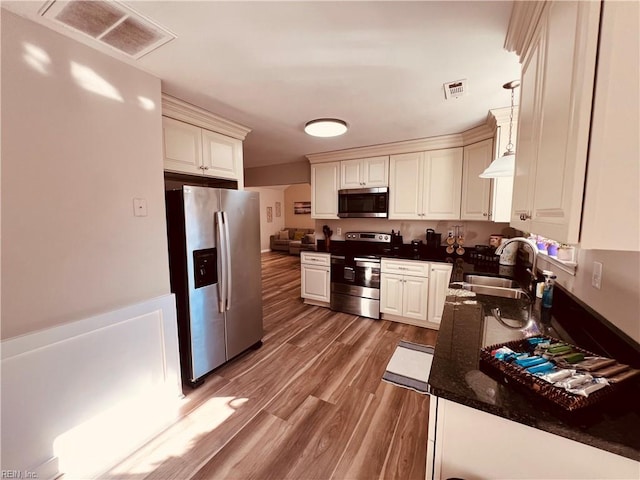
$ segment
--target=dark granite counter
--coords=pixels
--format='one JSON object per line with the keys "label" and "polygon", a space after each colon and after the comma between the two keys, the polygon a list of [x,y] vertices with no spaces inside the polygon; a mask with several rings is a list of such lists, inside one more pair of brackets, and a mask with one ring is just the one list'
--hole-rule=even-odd
{"label": "dark granite counter", "polygon": [[[563,412],[531,392],[519,389],[513,385],[505,385],[480,370],[479,352],[483,347],[539,334],[550,335],[571,343],[577,344],[557,319],[545,310],[542,315],[538,304],[533,306],[531,319],[527,322],[528,312],[528,301],[478,295],[474,297],[454,296],[448,297],[439,332],[429,379],[431,394],[489,413],[639,461],[640,453],[640,382],[633,382],[619,399],[594,406],[583,412]],[[492,307],[499,307],[505,320],[502,324],[490,312]],[[593,351],[591,346],[578,345]]]}

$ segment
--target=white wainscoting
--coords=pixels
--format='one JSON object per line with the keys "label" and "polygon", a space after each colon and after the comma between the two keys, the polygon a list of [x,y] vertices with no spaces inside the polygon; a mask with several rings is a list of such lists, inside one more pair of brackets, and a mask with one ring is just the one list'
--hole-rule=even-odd
{"label": "white wainscoting", "polygon": [[22,472],[22,479],[34,472],[41,479],[54,478],[61,473],[69,474],[69,478],[90,478],[106,470],[164,429],[176,419],[178,401],[182,397],[175,302],[174,295],[167,295],[93,317],[2,341],[2,366],[1,389],[2,411],[2,470],[16,470]]}

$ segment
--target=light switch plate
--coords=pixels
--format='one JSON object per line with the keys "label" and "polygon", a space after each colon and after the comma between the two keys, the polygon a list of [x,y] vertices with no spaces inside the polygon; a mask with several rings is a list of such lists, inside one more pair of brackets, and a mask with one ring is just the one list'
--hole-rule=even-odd
{"label": "light switch plate", "polygon": [[134,198],[133,200],[134,212],[134,216],[140,217],[144,217],[147,216],[147,204],[146,199],[142,198]]}
{"label": "light switch plate", "polygon": [[603,264],[600,262],[594,262],[593,266],[592,281],[592,286],[597,289],[601,289]]}
{"label": "light switch plate", "polygon": [[341,227],[337,227],[336,229],[336,233],[339,237],[340,236],[342,235],[342,231]]}

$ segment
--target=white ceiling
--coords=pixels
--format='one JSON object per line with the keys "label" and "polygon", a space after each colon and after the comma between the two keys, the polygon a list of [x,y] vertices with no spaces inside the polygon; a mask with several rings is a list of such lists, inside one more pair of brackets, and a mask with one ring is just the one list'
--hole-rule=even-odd
{"label": "white ceiling", "polygon": [[[502,88],[503,84],[520,76],[520,70],[516,55],[503,50],[512,1],[415,1],[411,2],[325,1],[252,2],[190,1],[126,1],[127,5],[177,35],[176,39],[137,60],[131,60],[106,47],[94,47],[162,78],[163,91],[251,128],[244,147],[245,168],[299,161],[307,154],[460,132],[484,123],[488,109],[509,106],[510,92]],[[318,117],[339,117],[351,126],[345,135],[330,140],[308,137],[303,131],[305,122]],[[468,94],[458,99],[444,100],[443,82],[468,79]],[[2,2],[4,6],[24,16],[43,22],[35,13],[45,1],[39,2]],[[45,24],[83,42],[81,35]]]}

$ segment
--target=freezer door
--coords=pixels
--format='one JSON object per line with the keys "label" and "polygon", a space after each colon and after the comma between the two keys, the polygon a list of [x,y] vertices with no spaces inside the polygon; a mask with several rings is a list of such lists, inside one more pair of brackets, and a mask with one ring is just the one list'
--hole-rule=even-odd
{"label": "freezer door", "polygon": [[224,213],[225,229],[228,233],[229,258],[228,262],[226,314],[227,356],[230,359],[261,340],[263,334],[260,238],[259,197],[257,192],[226,190],[220,190],[221,200],[221,208]]}
{"label": "freezer door", "polygon": [[[193,382],[220,365],[226,361],[224,313],[219,312],[218,306],[219,302],[218,284],[198,280],[202,273],[195,271],[194,258],[198,262],[198,253],[194,257],[194,252],[216,248],[217,264],[220,265],[220,250],[215,228],[215,212],[219,210],[220,204],[219,191],[211,188],[191,186],[183,186],[186,247],[189,306],[189,321],[191,361],[191,371],[189,380]],[[217,277],[220,281],[219,266]]]}

